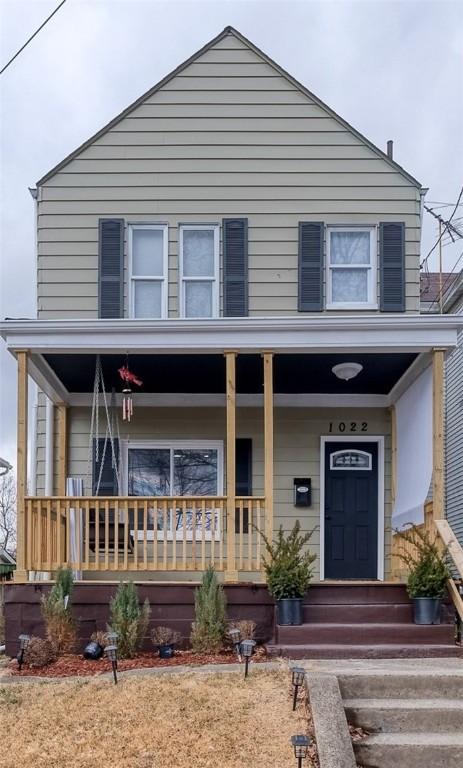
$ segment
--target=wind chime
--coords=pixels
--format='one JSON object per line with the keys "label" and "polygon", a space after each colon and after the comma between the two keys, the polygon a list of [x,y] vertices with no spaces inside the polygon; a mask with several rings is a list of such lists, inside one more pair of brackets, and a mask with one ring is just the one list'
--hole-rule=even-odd
{"label": "wind chime", "polygon": [[128,362],[129,360],[127,353],[126,358],[126,364],[117,370],[124,384],[122,391],[123,396],[122,405],[122,412],[123,420],[130,422],[133,415],[133,401],[131,384],[134,384],[140,387],[143,383],[135,374],[130,371]]}

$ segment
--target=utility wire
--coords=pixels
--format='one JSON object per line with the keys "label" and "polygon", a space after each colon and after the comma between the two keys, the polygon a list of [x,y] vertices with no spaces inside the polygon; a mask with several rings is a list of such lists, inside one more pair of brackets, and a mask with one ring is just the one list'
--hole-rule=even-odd
{"label": "utility wire", "polygon": [[453,267],[443,285],[441,290],[435,298],[429,307],[429,311],[431,311],[433,306],[439,301],[440,302],[444,295],[446,289],[449,283],[451,282],[453,274],[456,268],[460,262],[463,258],[463,252],[462,252]]}
{"label": "utility wire", "polygon": [[450,224],[460,204],[461,199],[463,195],[463,187],[462,187],[456,204],[449,219],[445,223],[446,226],[443,228],[437,240],[426,256],[421,263],[421,267],[426,263],[431,255],[439,244],[442,238],[447,232],[449,230]]}
{"label": "utility wire", "polygon": [[67,0],[62,0],[62,1],[40,26],[32,35],[14,55],[5,65],[0,71],[0,76],[4,72],[27,46],[51,19],[64,4]]}

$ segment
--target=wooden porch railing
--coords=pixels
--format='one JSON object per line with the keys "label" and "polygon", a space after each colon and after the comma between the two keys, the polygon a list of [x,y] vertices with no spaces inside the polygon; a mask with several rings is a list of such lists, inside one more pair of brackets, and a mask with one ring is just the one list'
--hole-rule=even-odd
{"label": "wooden porch railing", "polygon": [[[235,524],[232,531],[227,531],[227,497],[59,497],[26,497],[25,505],[26,553],[26,570],[53,571],[64,565],[79,571],[188,571],[203,570],[211,564],[218,571],[236,570],[253,572],[261,570],[262,542],[258,531],[265,530],[265,497],[237,497],[235,503]],[[231,553],[235,556],[233,563],[227,562]]]}

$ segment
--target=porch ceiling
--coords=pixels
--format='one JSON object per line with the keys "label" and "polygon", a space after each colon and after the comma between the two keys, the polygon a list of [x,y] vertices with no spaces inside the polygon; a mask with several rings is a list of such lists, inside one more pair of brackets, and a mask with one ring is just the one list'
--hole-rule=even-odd
{"label": "porch ceiling", "polygon": [[[336,394],[388,394],[418,356],[411,353],[376,353],[364,354],[351,353],[347,354],[276,354],[274,360],[274,394],[310,394],[315,393]],[[223,355],[213,354],[132,354],[130,358],[130,368],[143,382],[143,387],[132,387],[137,393],[160,393],[225,394],[225,361]],[[43,357],[68,392],[81,393],[92,393],[95,370],[95,354],[48,354]],[[237,392],[245,394],[261,394],[263,389],[263,369],[261,356],[256,354],[242,354],[237,357],[236,370]],[[122,383],[117,370],[125,363],[125,355],[101,355],[106,390],[120,392]],[[348,382],[339,380],[332,372],[332,366],[347,361],[355,361],[362,365],[363,369],[358,376]]]}

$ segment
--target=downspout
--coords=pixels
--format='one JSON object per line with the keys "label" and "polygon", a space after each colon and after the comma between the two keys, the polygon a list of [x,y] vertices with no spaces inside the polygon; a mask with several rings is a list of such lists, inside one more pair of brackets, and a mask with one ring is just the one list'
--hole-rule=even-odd
{"label": "downspout", "polygon": [[424,207],[424,200],[426,195],[429,190],[429,188],[422,187],[420,190],[420,253],[421,249],[423,230]]}
{"label": "downspout", "polygon": [[28,475],[29,479],[28,488],[29,495],[36,496],[37,490],[37,431],[38,409],[38,388],[34,381],[32,385],[33,392],[30,425],[30,434],[28,443],[29,447],[29,455],[28,460],[29,466]]}

